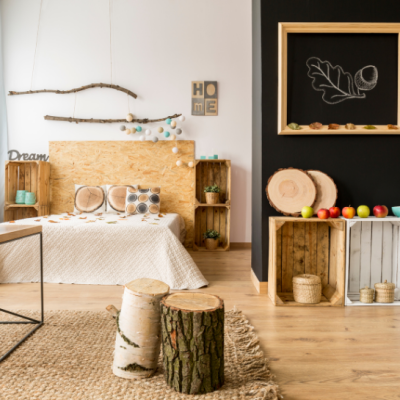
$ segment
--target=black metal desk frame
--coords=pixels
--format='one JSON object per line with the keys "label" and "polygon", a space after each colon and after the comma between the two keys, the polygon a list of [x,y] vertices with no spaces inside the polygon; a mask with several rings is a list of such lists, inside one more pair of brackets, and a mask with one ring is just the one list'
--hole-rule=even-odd
{"label": "black metal desk frame", "polygon": [[42,232],[32,234],[14,239],[9,240],[2,243],[0,245],[27,238],[32,236],[39,235],[40,237],[40,280],[41,302],[41,321],[37,320],[9,311],[0,308],[0,311],[16,316],[21,317],[27,321],[0,321],[0,324],[30,324],[37,325],[27,334],[14,346],[6,353],[0,357],[0,363],[6,358],[22,343],[31,335],[44,324],[44,311],[43,288],[43,259],[42,236]]}

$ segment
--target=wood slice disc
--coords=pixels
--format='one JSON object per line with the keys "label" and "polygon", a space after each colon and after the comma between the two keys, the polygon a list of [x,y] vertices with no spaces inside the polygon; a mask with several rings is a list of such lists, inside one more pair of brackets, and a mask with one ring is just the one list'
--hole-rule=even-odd
{"label": "wood slice disc", "polygon": [[125,285],[126,288],[136,293],[154,296],[164,295],[169,293],[170,287],[165,283],[161,281],[153,279],[147,278],[142,278],[130,282]]}
{"label": "wood slice disc", "polygon": [[203,293],[184,293],[180,292],[169,295],[162,300],[162,302],[165,306],[180,310],[193,311],[209,311],[214,310],[219,308],[223,305],[223,301],[217,296]]}
{"label": "wood slice disc", "polygon": [[323,208],[328,209],[331,207],[335,206],[337,198],[337,188],[332,178],[325,173],[318,170],[308,170],[307,173],[311,176],[315,183],[317,188],[317,197],[314,206],[314,214],[317,214],[318,210]]}
{"label": "wood slice disc", "polygon": [[124,212],[125,210],[125,204],[126,198],[127,186],[123,186],[113,185],[108,190],[107,194],[108,202],[112,209],[119,212]]}
{"label": "wood slice disc", "polygon": [[104,202],[105,198],[105,194],[103,189],[99,186],[82,186],[76,191],[75,200],[75,208],[81,212],[86,212],[88,213],[93,212],[100,208]]}
{"label": "wood slice disc", "polygon": [[285,169],[280,169],[277,171],[269,178],[266,190],[267,197],[271,206],[284,215],[292,215],[297,216],[298,214],[304,206],[313,206],[317,196],[317,188],[312,178],[303,170],[292,168]]}

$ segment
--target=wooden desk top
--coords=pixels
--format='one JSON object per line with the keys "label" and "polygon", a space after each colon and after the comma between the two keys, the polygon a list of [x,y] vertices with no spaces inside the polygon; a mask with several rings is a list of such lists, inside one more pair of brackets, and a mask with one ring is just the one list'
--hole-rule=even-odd
{"label": "wooden desk top", "polygon": [[0,224],[0,244],[8,241],[14,239],[25,237],[33,234],[42,232],[42,226],[40,225],[35,226],[23,225],[11,224],[13,225],[7,224]]}

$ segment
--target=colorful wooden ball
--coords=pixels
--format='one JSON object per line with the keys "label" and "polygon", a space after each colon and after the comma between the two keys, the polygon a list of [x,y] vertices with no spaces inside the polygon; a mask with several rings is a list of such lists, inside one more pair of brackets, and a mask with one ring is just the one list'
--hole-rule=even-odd
{"label": "colorful wooden ball", "polygon": [[175,132],[178,136],[179,135],[182,133],[182,129],[178,128],[178,130],[177,128]]}
{"label": "colorful wooden ball", "polygon": [[156,143],[157,143],[159,139],[157,138],[159,137],[154,136],[152,139],[153,142]]}
{"label": "colorful wooden ball", "polygon": [[170,136],[170,133],[167,131],[164,132],[164,137],[167,138]]}
{"label": "colorful wooden ball", "polygon": [[179,118],[179,119],[181,122],[185,121],[185,116],[181,115]]}
{"label": "colorful wooden ball", "polygon": [[171,140],[176,140],[176,135],[172,134],[170,137]]}
{"label": "colorful wooden ball", "polygon": [[174,130],[175,128],[176,130],[176,126],[172,126],[171,124],[170,128]]}
{"label": "colorful wooden ball", "polygon": [[120,128],[121,131],[125,131],[126,129],[127,128],[123,125],[121,125]]}
{"label": "colorful wooden ball", "polygon": [[178,154],[178,149],[179,148],[176,147],[172,148],[172,152],[176,154],[177,152]]}
{"label": "colorful wooden ball", "polygon": [[150,134],[151,136],[151,132],[152,133],[150,129],[146,129],[145,132],[145,134],[149,136]]}
{"label": "colorful wooden ball", "polygon": [[194,163],[193,162],[189,162],[188,165],[191,169],[192,168],[194,167]]}
{"label": "colorful wooden ball", "polygon": [[176,165],[179,167],[183,165],[181,164],[183,164],[181,160],[178,160],[176,163]]}
{"label": "colorful wooden ball", "polygon": [[171,124],[172,120],[169,118],[167,118],[166,121],[167,124]]}
{"label": "colorful wooden ball", "polygon": [[176,121],[171,121],[171,127],[175,128],[177,124]]}
{"label": "colorful wooden ball", "polygon": [[146,140],[145,135],[141,135],[140,138],[141,141],[145,141]]}
{"label": "colorful wooden ball", "polygon": [[127,135],[131,134],[131,132],[132,134],[131,129],[126,129],[125,132]]}
{"label": "colorful wooden ball", "polygon": [[136,128],[134,127],[133,127],[131,128],[130,129],[133,134],[137,133],[136,132]]}
{"label": "colorful wooden ball", "polygon": [[134,118],[133,114],[129,113],[126,117],[126,120],[129,122],[131,122]]}
{"label": "colorful wooden ball", "polygon": [[162,133],[164,131],[163,127],[159,127],[158,130],[159,133]]}
{"label": "colorful wooden ball", "polygon": [[137,126],[136,129],[137,132],[141,132],[142,131],[142,127],[141,126]]}

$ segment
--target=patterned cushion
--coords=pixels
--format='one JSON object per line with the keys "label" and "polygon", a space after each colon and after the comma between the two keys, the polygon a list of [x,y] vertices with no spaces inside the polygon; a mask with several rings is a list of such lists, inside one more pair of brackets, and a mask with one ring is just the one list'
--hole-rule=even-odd
{"label": "patterned cushion", "polygon": [[161,187],[154,187],[152,188],[139,189],[137,188],[127,188],[126,197],[126,213],[131,214],[143,214],[147,213],[158,214],[160,211],[160,197]]}
{"label": "patterned cushion", "polygon": [[118,212],[125,212],[126,196],[127,188],[138,188],[138,185],[107,185],[107,212],[111,212],[115,211]]}
{"label": "patterned cushion", "polygon": [[97,186],[79,185],[75,185],[75,191],[74,212],[77,213],[81,212],[85,213],[102,212],[106,212],[106,186]]}

